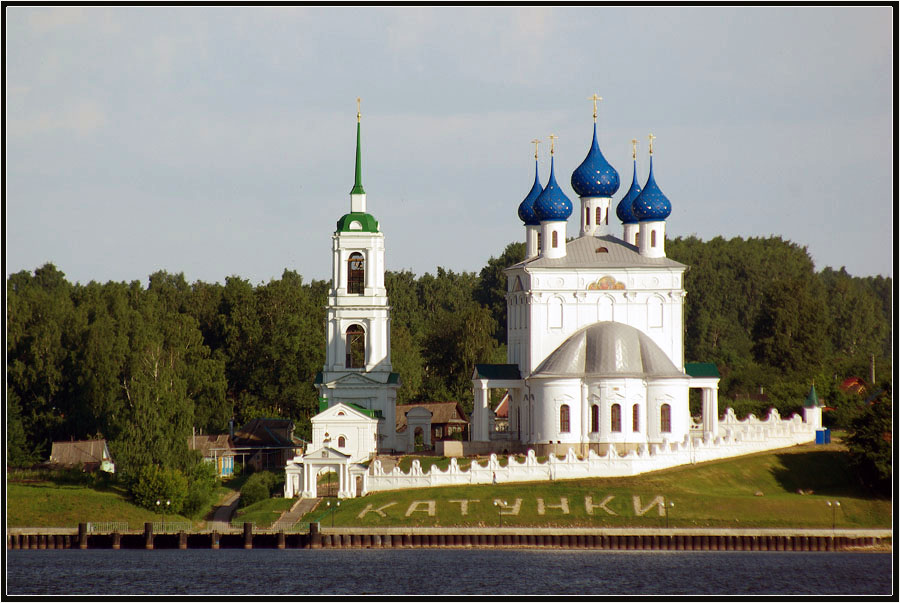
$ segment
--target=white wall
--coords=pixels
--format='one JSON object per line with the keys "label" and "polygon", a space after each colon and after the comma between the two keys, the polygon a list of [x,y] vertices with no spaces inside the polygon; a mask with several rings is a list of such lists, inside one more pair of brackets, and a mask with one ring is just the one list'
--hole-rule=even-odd
{"label": "white wall", "polygon": [[[605,319],[611,319],[637,328],[648,335],[669,357],[678,369],[684,370],[683,348],[683,268],[635,268],[562,270],[558,269],[517,269],[508,273],[508,307],[507,330],[509,335],[508,362],[518,365],[523,375],[530,375],[539,364],[575,331]],[[625,289],[588,290],[588,286],[606,275],[625,285]],[[524,291],[514,291],[517,276],[522,284]],[[562,317],[561,325],[558,320],[560,306]]]}
{"label": "white wall", "polygon": [[383,471],[380,461],[374,461],[367,483],[367,491],[377,491],[450,485],[492,483],[495,475],[497,483],[596,477],[617,477],[634,475],[681,465],[739,456],[811,442],[815,440],[815,426],[804,422],[797,414],[783,421],[774,409],[764,421],[752,416],[739,422],[730,408],[719,426],[721,436],[705,440],[688,437],[679,442],[665,440],[660,444],[646,445],[621,457],[612,451],[601,457],[590,450],[585,458],[579,459],[571,447],[563,460],[551,454],[546,462],[539,464],[533,450],[529,450],[524,462],[519,462],[513,457],[509,457],[506,466],[501,466],[493,453],[484,467],[474,461],[468,470],[461,470],[455,458],[451,458],[450,466],[443,471],[434,467],[424,473],[419,462],[415,460],[408,474],[396,467],[390,472]]}

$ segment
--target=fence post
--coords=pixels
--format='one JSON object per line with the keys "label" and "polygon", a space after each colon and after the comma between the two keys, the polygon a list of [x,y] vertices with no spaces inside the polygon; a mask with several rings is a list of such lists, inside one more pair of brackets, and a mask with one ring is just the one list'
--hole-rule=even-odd
{"label": "fence post", "polygon": [[244,546],[245,549],[252,549],[253,545],[253,534],[252,523],[248,522],[243,522]]}
{"label": "fence post", "polygon": [[153,524],[150,522],[145,522],[144,529],[145,549],[152,550],[154,547]]}
{"label": "fence post", "polygon": [[320,531],[320,526],[319,522],[311,522],[309,525],[309,535],[308,544],[309,548],[321,548],[321,541],[322,537]]}
{"label": "fence post", "polygon": [[78,524],[79,549],[86,549],[88,541],[87,540],[87,524],[82,522]]}

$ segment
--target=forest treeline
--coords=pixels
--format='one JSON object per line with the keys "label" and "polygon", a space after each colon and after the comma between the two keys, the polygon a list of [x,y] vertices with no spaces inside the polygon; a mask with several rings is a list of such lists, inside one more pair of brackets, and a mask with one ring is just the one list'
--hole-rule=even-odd
{"label": "forest treeline", "polygon": [[[280,278],[257,286],[239,277],[228,277],[225,283],[186,282],[183,274],[153,273],[147,281],[72,284],[52,263],[8,276],[7,282],[7,463],[16,467],[48,459],[51,441],[105,436],[120,472],[134,475],[148,466],[175,467],[189,473],[187,443],[193,427],[206,433],[225,433],[232,417],[238,425],[258,416],[293,418],[299,437],[310,437],[309,419],[318,409],[313,380],[324,364],[327,281],[305,281],[298,273],[286,269]],[[829,420],[846,426],[864,410],[864,399],[842,393],[837,386],[849,375],[868,379],[873,356],[877,378],[869,390],[891,390],[891,278],[850,276],[844,269],[816,271],[806,249],[777,237],[704,241],[690,236],[667,241],[668,257],[686,264],[686,361],[716,362],[721,374],[720,409],[734,405],[740,414],[775,406],[783,415],[798,410],[813,381],[820,396],[837,408]],[[392,362],[402,381],[398,402],[455,400],[472,409],[471,376],[475,362],[506,362],[505,267],[523,259],[524,244],[512,243],[477,274],[439,269],[418,277],[407,270],[385,274],[391,309]],[[747,398],[764,388],[768,401]]]}

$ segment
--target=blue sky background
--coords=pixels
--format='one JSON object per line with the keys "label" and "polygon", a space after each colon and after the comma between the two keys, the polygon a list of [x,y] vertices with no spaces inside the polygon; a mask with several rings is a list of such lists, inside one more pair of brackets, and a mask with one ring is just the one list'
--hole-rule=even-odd
{"label": "blue sky background", "polygon": [[[549,174],[549,133],[557,134],[556,178],[577,207],[569,178],[590,147],[593,93],[600,94],[600,146],[622,178],[616,204],[631,184],[631,138],[639,138],[638,173],[642,184],[647,175],[647,133],[654,133],[655,179],[674,205],[666,233],[673,236],[780,236],[807,247],[818,268],[846,266],[851,275],[893,274],[894,11],[889,7],[118,7],[6,7],[6,274],[52,262],[73,282],[146,280],[157,269],[184,273],[188,281],[223,282],[230,274],[264,283],[289,268],[309,278],[330,278],[331,238],[337,219],[348,210],[353,177],[357,95],[363,98],[363,178],[370,210],[385,231],[387,269],[477,271],[510,242],[525,239],[515,210],[533,183],[533,138],[541,138],[541,181]],[[567,233],[579,234],[573,217]]]}

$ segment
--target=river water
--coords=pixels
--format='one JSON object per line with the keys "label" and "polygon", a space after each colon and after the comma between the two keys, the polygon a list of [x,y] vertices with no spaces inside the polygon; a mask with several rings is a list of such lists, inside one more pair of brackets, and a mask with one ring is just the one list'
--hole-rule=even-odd
{"label": "river water", "polygon": [[256,549],[188,550],[7,550],[6,591],[8,595],[336,595],[593,595],[892,595],[892,557],[889,553],[721,552],[545,550],[508,549],[298,550]]}

